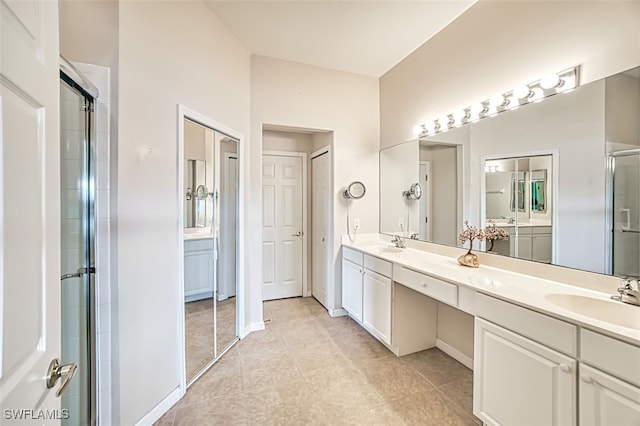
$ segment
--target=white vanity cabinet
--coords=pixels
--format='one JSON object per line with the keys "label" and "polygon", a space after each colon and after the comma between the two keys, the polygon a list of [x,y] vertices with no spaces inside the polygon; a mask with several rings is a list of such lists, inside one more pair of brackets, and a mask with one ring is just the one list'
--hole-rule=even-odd
{"label": "white vanity cabinet", "polygon": [[583,329],[581,333],[581,358],[579,388],[579,402],[580,424],[585,426],[606,425],[640,425],[640,348],[591,331]]}
{"label": "white vanity cabinet", "polygon": [[363,253],[351,249],[343,246],[342,275],[342,306],[353,318],[362,323],[363,293],[363,277],[364,273],[363,262],[364,257]]}
{"label": "white vanity cabinet", "polygon": [[215,270],[214,255],[214,242],[213,238],[203,238],[201,239],[190,239],[184,240],[184,278],[185,302],[188,302],[213,297],[214,287],[214,274]]}
{"label": "white vanity cabinet", "polygon": [[577,383],[577,363],[574,358],[577,339],[577,330],[575,326],[503,301],[479,294],[477,299],[474,338],[474,414],[489,425],[576,425]]}
{"label": "white vanity cabinet", "polygon": [[391,281],[392,266],[390,262],[344,247],[343,251],[342,276],[342,287],[343,307],[353,318],[359,322],[373,335],[387,345],[391,345],[392,279]]}
{"label": "white vanity cabinet", "polygon": [[372,334],[384,343],[391,346],[391,328],[392,292],[392,268],[391,263],[365,254],[364,261],[363,298],[363,326]]}

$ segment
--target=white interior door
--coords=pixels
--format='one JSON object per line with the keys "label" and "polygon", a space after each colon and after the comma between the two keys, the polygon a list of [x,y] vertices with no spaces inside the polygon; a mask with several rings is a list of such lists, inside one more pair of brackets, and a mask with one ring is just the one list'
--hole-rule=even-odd
{"label": "white interior door", "polygon": [[0,2],[0,90],[1,130],[0,164],[0,410],[3,424],[28,424],[45,422],[41,416],[47,416],[46,424],[57,424],[64,414],[60,409],[60,399],[55,396],[55,388],[48,390],[45,379],[50,362],[60,357],[61,347],[60,239],[59,86],[58,2],[44,0],[28,2],[6,1]]}
{"label": "white interior door", "polygon": [[303,198],[302,194],[303,184],[303,163],[301,157],[273,155],[263,155],[262,170],[262,202],[263,206],[262,225],[263,253],[263,300],[268,300],[291,297],[302,296],[303,290],[303,240],[302,236],[303,216]]}
{"label": "white interior door", "polygon": [[430,221],[431,211],[431,183],[429,178],[430,174],[430,161],[420,161],[419,168],[419,182],[423,190],[419,206],[419,227],[420,239],[429,241],[431,237],[431,225]]}
{"label": "white interior door", "polygon": [[330,229],[330,171],[329,154],[326,152],[311,159],[312,189],[312,233],[311,237],[312,243],[312,295],[324,306],[328,308],[327,280],[328,276],[328,241]]}

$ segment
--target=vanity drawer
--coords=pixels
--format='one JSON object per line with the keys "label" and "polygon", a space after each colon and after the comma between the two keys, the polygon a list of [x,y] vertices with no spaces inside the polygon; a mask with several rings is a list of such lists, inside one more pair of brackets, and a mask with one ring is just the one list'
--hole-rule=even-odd
{"label": "vanity drawer", "polygon": [[401,266],[394,270],[394,281],[404,285],[414,290],[455,307],[457,304],[457,286],[437,279]]}
{"label": "vanity drawer", "polygon": [[343,247],[343,259],[345,259],[362,266],[363,264],[363,253],[353,249],[347,247]]}
{"label": "vanity drawer", "polygon": [[476,299],[476,316],[483,318],[526,337],[571,356],[577,356],[577,327],[571,324],[534,311],[484,294],[478,293]]}
{"label": "vanity drawer", "polygon": [[532,227],[532,234],[535,235],[544,234],[542,235],[551,234],[552,230],[551,227],[547,226],[534,226],[536,227]]}
{"label": "vanity drawer", "polygon": [[364,267],[372,271],[389,278],[392,276],[392,263],[385,260],[380,259],[376,257],[365,254],[364,257]]}
{"label": "vanity drawer", "polygon": [[640,386],[640,347],[635,346],[595,332],[585,329],[581,329],[581,361],[591,365],[618,377],[637,386]]}

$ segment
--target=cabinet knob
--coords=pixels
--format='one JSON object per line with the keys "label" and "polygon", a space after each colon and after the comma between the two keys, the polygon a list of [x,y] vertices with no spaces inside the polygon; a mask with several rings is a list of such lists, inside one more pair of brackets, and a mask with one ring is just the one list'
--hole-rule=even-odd
{"label": "cabinet knob", "polygon": [[566,372],[570,372],[571,370],[572,369],[568,366],[564,364],[560,364],[559,367],[561,371]]}
{"label": "cabinet knob", "polygon": [[427,288],[427,283],[423,282],[421,284],[423,288]]}
{"label": "cabinet knob", "polygon": [[592,383],[593,382],[592,378],[586,375],[582,375],[581,378],[582,381],[588,384]]}

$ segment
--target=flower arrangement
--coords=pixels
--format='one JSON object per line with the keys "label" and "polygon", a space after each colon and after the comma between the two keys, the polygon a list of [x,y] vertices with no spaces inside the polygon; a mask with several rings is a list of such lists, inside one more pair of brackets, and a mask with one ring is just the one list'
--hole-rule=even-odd
{"label": "flower arrangement", "polygon": [[485,237],[485,233],[484,230],[477,228],[479,227],[469,225],[468,221],[465,221],[464,224],[466,228],[458,235],[458,240],[463,246],[469,240],[469,249],[467,253],[463,255],[458,258],[458,262],[463,266],[478,267],[479,263],[478,259],[476,255],[472,253],[473,243],[474,240],[482,241]]}
{"label": "flower arrangement", "polygon": [[497,227],[494,220],[489,220],[487,225],[484,230],[484,235],[486,240],[490,242],[490,246],[488,249],[489,252],[493,251],[493,247],[496,240],[509,240],[509,233],[505,229]]}

